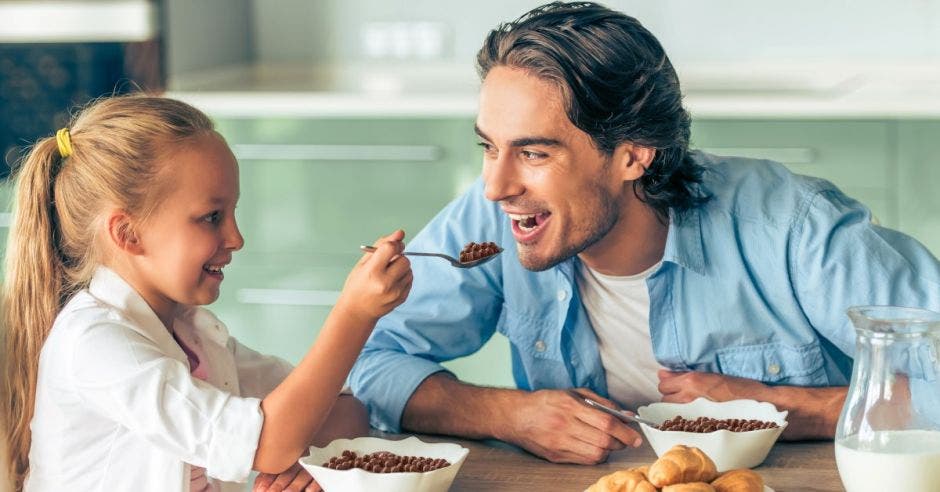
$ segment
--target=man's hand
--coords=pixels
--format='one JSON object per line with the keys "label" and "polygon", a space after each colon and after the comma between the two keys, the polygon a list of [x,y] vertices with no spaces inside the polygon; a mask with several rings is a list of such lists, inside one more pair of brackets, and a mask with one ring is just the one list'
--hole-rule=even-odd
{"label": "man's hand", "polygon": [[253,492],[322,492],[321,487],[314,481],[312,477],[299,463],[295,463],[291,468],[279,474],[269,474],[263,473],[259,474],[254,483]]}
{"label": "man's hand", "polygon": [[660,382],[658,389],[663,396],[662,401],[667,402],[684,403],[692,401],[700,396],[716,401],[725,401],[737,399],[753,399],[761,401],[768,401],[764,395],[768,391],[769,387],[759,381],[713,373],[695,372],[674,372],[666,370],[658,370]]}
{"label": "man's hand", "polygon": [[[497,439],[517,445],[534,454],[554,462],[594,464],[604,461],[611,450],[640,445],[642,440],[637,432],[615,417],[588,406],[564,390],[541,390],[533,392],[514,389],[480,387],[461,382],[449,373],[442,372],[428,376],[412,395],[402,415],[402,429],[414,432],[451,435],[472,439]],[[580,393],[599,402],[616,408],[616,404],[586,389],[575,389]]]}
{"label": "man's hand", "polygon": [[[643,441],[637,432],[615,417],[588,406],[562,390],[541,390],[521,394],[520,403],[512,410],[513,421],[508,434],[504,439],[552,462],[584,464],[596,464],[605,461],[611,451],[629,446],[638,447]],[[587,389],[575,389],[581,395],[617,409],[616,404]]]}
{"label": "man's hand", "polygon": [[789,411],[788,424],[781,437],[787,440],[830,439],[834,437],[837,420],[847,394],[847,387],[819,387],[810,388],[791,386],[769,386],[758,381],[719,374],[696,372],[673,372],[661,369],[658,373],[660,381],[659,389],[663,396],[662,401],[682,403],[691,401],[700,396],[717,401],[726,401],[736,399],[751,399],[773,403],[778,409]]}

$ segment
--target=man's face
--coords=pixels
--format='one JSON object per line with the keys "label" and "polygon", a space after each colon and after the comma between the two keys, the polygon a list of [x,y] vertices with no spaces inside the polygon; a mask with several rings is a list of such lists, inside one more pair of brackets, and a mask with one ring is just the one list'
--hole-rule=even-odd
{"label": "man's face", "polygon": [[482,84],[479,111],[476,126],[484,152],[483,176],[486,198],[498,202],[511,219],[512,232],[517,243],[520,261],[525,268],[536,271],[544,270],[587,249],[605,236],[619,220],[623,180],[614,169],[609,158],[595,147],[589,135],[573,125],[565,112],[563,96],[559,88],[520,69],[502,66],[491,69]]}

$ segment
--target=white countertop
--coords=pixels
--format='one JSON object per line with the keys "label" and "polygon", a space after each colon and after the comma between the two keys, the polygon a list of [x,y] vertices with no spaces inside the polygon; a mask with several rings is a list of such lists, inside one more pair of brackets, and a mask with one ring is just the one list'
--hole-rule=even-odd
{"label": "white countertop", "polygon": [[[473,117],[477,110],[478,78],[471,63],[406,63],[398,62],[318,67],[293,64],[240,66],[174,78],[167,95],[187,101],[217,117]],[[679,75],[687,108],[696,119],[940,119],[940,67],[923,63],[903,63],[860,65],[821,63],[794,63],[769,66],[736,63],[679,66]]]}

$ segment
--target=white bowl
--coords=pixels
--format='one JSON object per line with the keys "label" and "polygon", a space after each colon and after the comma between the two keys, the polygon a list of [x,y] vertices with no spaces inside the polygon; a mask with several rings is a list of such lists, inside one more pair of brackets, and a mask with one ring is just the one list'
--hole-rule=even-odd
{"label": "white bowl", "polygon": [[[414,437],[396,441],[370,437],[363,437],[354,439],[336,439],[323,448],[311,447],[309,455],[300,459],[300,464],[310,473],[325,492],[370,492],[374,491],[393,492],[444,492],[448,490],[468,453],[468,449],[453,443],[426,443]],[[353,451],[360,455],[381,451],[387,451],[400,456],[414,456],[446,459],[451,465],[427,472],[374,473],[358,468],[338,470],[320,466],[331,458],[340,456],[344,450]]]}
{"label": "white bowl", "polygon": [[752,400],[735,400],[723,402],[717,402],[701,397],[689,403],[655,403],[637,408],[637,416],[661,424],[667,420],[679,416],[688,419],[707,417],[718,419],[752,419],[775,422],[780,427],[743,432],[734,432],[727,430],[720,430],[708,433],[663,431],[640,423],[641,430],[659,457],[675,445],[680,444],[697,447],[707,454],[715,463],[719,472],[741,468],[752,468],[762,463],[775,442],[786,426],[788,411],[778,411],[774,404]]}

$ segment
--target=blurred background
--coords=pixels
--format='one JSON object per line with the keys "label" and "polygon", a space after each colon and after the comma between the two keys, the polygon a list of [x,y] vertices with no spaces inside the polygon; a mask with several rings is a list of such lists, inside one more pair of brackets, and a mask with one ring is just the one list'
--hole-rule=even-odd
{"label": "blurred background", "polygon": [[[0,142],[5,176],[31,141],[64,126],[70,110],[96,96],[142,89],[160,91],[192,103],[212,116],[240,160],[242,196],[237,215],[247,244],[227,269],[222,296],[213,308],[239,339],[251,346],[296,362],[313,340],[359,254],[356,247],[401,226],[411,236],[478,176],[481,160],[473,131],[478,83],[473,58],[487,31],[542,2],[514,0],[441,1],[417,0],[217,0],[0,1]],[[887,3],[879,0],[759,2],[748,0],[611,0],[606,4],[636,17],[659,38],[677,67],[693,121],[693,146],[713,152],[775,159],[801,173],[825,177],[868,205],[882,224],[905,231],[940,253],[940,68],[940,0],[915,0]],[[463,379],[483,384],[510,385],[508,343],[498,334],[479,354],[447,364]],[[9,213],[0,214],[0,233],[6,235]],[[9,183],[2,187],[4,211],[8,211]]]}

